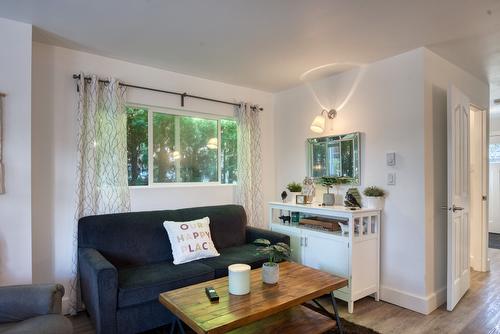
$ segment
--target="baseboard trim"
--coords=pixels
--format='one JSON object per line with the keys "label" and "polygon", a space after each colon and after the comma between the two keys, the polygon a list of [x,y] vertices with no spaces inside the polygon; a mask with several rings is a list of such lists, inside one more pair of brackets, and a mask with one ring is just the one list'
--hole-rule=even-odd
{"label": "baseboard trim", "polygon": [[383,286],[380,286],[380,299],[382,300],[411,310],[425,315],[429,314],[442,304],[446,302],[446,287],[442,288],[431,294],[425,297],[409,293]]}

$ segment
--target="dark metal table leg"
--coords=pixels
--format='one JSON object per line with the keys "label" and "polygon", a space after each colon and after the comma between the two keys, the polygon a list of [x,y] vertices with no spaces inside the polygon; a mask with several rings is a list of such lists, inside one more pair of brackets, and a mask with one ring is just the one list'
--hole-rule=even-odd
{"label": "dark metal table leg", "polygon": [[[177,316],[172,324],[170,331],[170,334],[177,334],[175,333],[185,334],[182,323],[179,318],[178,319]],[[178,328],[178,330],[176,333],[175,329]]]}
{"label": "dark metal table leg", "polygon": [[339,331],[340,334],[343,334],[343,328],[341,323],[339,314],[335,299],[334,294],[332,291],[330,294],[334,313],[335,315],[337,324]]}

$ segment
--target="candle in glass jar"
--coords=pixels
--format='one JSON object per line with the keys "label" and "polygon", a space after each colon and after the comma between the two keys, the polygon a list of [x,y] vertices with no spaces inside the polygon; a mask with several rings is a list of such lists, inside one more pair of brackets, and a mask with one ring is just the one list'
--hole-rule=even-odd
{"label": "candle in glass jar", "polygon": [[228,268],[229,293],[235,295],[244,295],[250,293],[250,275],[251,267],[246,264],[234,264],[227,267]]}

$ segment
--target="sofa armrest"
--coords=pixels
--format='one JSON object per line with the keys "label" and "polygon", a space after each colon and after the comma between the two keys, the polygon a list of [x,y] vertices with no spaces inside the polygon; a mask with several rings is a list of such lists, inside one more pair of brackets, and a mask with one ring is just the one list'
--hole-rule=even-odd
{"label": "sofa armrest", "polygon": [[62,298],[64,294],[64,287],[59,284],[36,284],[34,285],[20,285],[0,287],[0,323],[20,321],[36,316],[61,313]]}
{"label": "sofa armrest", "polygon": [[108,333],[112,334],[116,333],[116,316],[118,285],[118,277],[117,270],[98,250],[91,248],[79,248],[79,270],[82,299],[91,318],[97,333]]}
{"label": "sofa armrest", "polygon": [[287,235],[272,231],[253,227],[247,226],[246,229],[246,243],[253,243],[257,239],[261,238],[269,240],[273,244],[280,242],[290,245],[290,237]]}

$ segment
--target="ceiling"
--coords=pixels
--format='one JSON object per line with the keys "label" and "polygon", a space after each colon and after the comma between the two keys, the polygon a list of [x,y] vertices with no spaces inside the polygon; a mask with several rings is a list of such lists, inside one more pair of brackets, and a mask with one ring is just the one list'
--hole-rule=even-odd
{"label": "ceiling", "polygon": [[301,83],[301,75],[309,69],[331,63],[368,63],[425,45],[468,70],[481,79],[500,87],[500,0],[241,0],[187,0],[177,1],[155,0],[1,0],[0,5],[0,16],[34,24],[34,40],[42,42],[68,47],[196,76],[273,92],[289,88]]}

